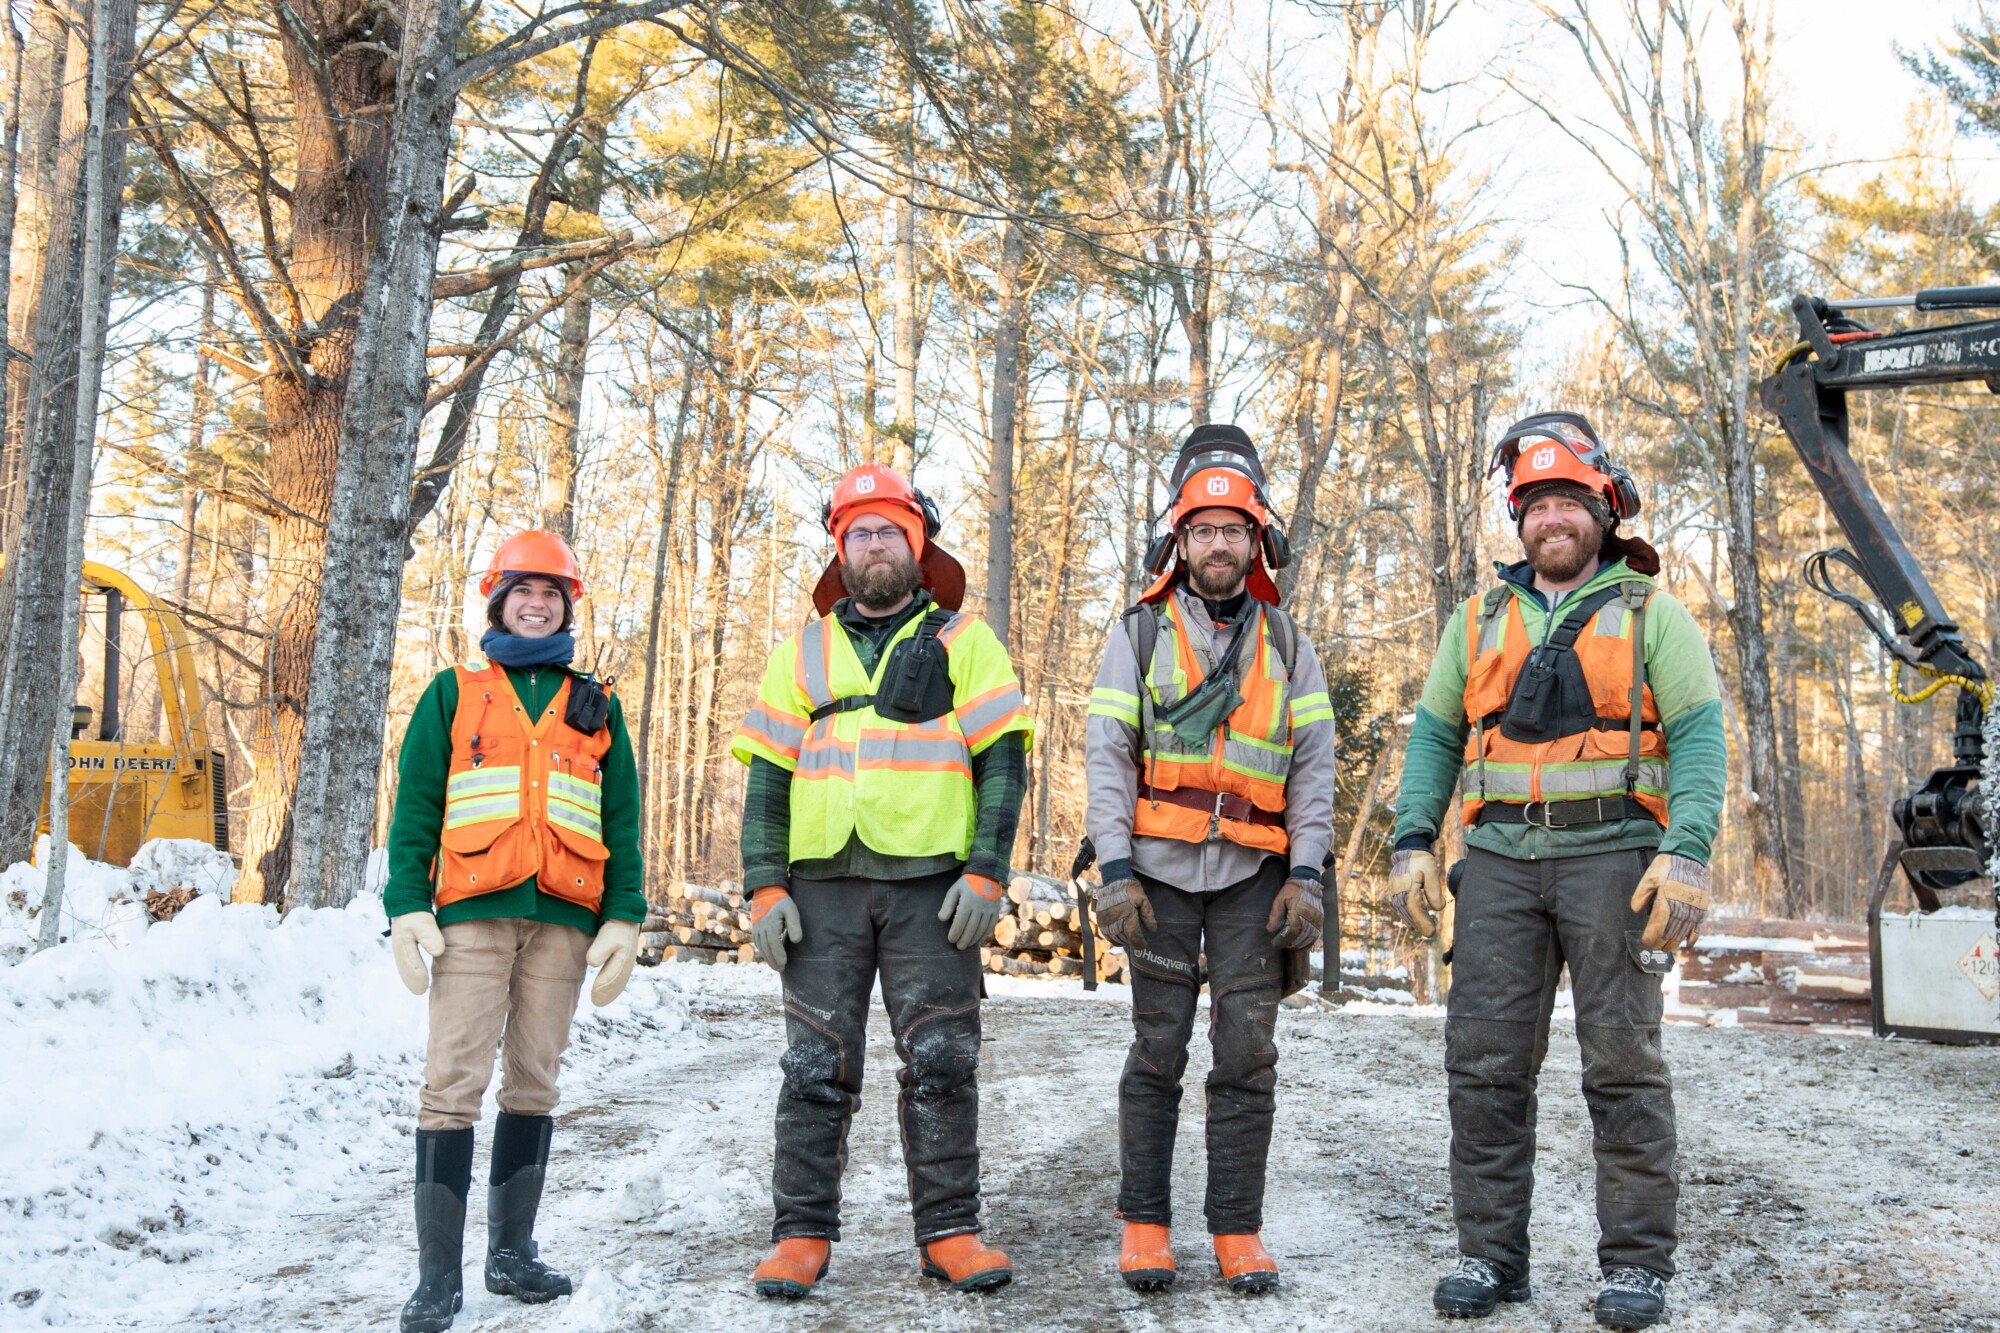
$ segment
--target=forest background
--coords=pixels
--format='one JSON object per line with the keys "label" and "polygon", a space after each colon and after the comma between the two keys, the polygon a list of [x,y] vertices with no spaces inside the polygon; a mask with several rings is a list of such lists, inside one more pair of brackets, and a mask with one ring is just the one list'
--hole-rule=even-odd
{"label": "forest background", "polygon": [[[733,876],[742,772],[725,751],[771,646],[800,625],[828,551],[818,508],[840,470],[889,461],[939,499],[977,611],[1009,643],[1039,729],[1016,864],[1062,874],[1081,834],[1083,709],[1108,626],[1132,597],[1176,443],[1193,423],[1235,420],[1260,442],[1299,558],[1282,579],[1291,608],[1324,657],[1342,732],[1337,832],[1351,933],[1389,939],[1376,908],[1405,726],[1444,620],[1518,550],[1486,469],[1492,438],[1529,410],[1581,409],[1640,480],[1666,583],[1705,626],[1724,683],[1733,769],[1716,877],[1724,904],[1748,912],[1857,918],[1890,830],[1889,803],[1949,753],[1950,705],[1896,706],[1882,653],[1850,617],[1803,587],[1801,559],[1840,537],[1754,387],[1795,336],[1791,294],[1875,294],[1986,280],[1994,263],[2000,36],[1985,2],[1890,20],[1875,6],[1753,0],[1297,0],[1260,6],[1211,0],[637,0],[7,0],[0,155],[0,247],[9,297],[0,502],[0,865],[27,855],[80,633],[84,696],[100,687],[102,627],[74,619],[79,554],[119,566],[181,610],[195,632],[204,717],[225,753],[239,898],[319,904],[351,897],[388,818],[401,728],[431,674],[477,649],[476,577],[501,536],[533,524],[568,536],[585,567],[578,664],[616,678],[640,754],[650,883]],[[2000,436],[1984,390],[1883,394],[1858,403],[1854,451],[1984,661],[2000,659]],[[144,635],[128,630],[120,669],[132,740],[163,726]]]}

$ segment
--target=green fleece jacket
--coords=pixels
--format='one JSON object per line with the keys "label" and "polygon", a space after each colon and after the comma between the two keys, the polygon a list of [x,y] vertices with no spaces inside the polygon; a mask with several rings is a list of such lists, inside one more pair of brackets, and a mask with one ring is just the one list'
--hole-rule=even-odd
{"label": "green fleece jacket", "polygon": [[[1676,853],[1707,864],[1720,823],[1726,786],[1727,750],[1721,699],[1712,657],[1698,626],[1684,606],[1667,593],[1655,591],[1644,612],[1644,643],[1647,681],[1660,713],[1669,761],[1668,822],[1665,830],[1648,818],[1554,830],[1519,824],[1490,823],[1467,830],[1467,845],[1518,859],[1542,859],[1634,849]],[[1395,844],[1398,848],[1429,846],[1450,809],[1471,727],[1462,702],[1469,668],[1464,603],[1455,610],[1434,658],[1412,725],[1398,799]],[[1495,569],[1518,603],[1530,642],[1541,643],[1559,621],[1532,588],[1531,575],[1524,562]],[[1652,582],[1620,560],[1602,568],[1588,581],[1559,600],[1555,610],[1606,585],[1629,580]]]}
{"label": "green fleece jacket", "polygon": [[[623,720],[621,702],[613,694],[607,723],[612,737],[602,778],[602,824],[609,857],[605,864],[605,890],[599,913],[540,891],[532,876],[510,889],[472,896],[436,910],[440,926],[473,919],[520,918],[566,925],[594,934],[602,917],[643,923],[646,913],[639,835],[640,803],[634,751]],[[458,703],[456,671],[447,668],[434,678],[414,709],[400,752],[396,801],[388,838],[389,877],[384,890],[384,908],[389,917],[433,909],[432,866],[439,848],[450,762],[452,724]],[[509,667],[506,673],[529,717],[538,716],[553,701],[567,674],[559,666],[531,670]]]}

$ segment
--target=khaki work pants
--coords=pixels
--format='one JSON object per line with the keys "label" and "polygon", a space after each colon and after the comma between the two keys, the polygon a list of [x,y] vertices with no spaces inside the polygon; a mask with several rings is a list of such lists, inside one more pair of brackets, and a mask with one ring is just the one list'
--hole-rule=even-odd
{"label": "khaki work pants", "polygon": [[513,1115],[550,1115],[558,1101],[557,1079],[586,968],[585,959],[592,937],[577,928],[515,918],[462,921],[441,928],[446,950],[433,962],[429,1010],[429,1043],[418,1125],[423,1130],[456,1130],[476,1125],[499,1047],[502,1067],[499,1108]]}

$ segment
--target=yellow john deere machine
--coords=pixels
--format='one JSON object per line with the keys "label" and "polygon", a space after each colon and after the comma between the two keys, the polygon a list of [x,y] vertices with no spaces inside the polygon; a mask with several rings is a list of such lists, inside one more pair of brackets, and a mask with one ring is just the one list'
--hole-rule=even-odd
{"label": "yellow john deere machine", "polygon": [[[69,839],[88,856],[119,865],[128,864],[143,842],[156,838],[189,838],[229,851],[224,753],[211,747],[201,716],[199,684],[184,622],[125,575],[103,564],[83,563],[84,615],[102,614],[103,644],[102,692],[94,705],[79,701],[72,712]],[[122,650],[121,627],[125,610],[135,611],[146,632],[149,650],[145,656],[157,672],[165,737],[154,741],[128,741],[121,711]]]}

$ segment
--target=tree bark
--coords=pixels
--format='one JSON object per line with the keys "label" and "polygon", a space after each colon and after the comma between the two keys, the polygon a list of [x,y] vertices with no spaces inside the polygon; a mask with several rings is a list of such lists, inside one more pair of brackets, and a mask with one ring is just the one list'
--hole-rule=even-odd
{"label": "tree bark", "polygon": [[[91,9],[85,100],[86,129],[82,146],[83,241],[77,297],[80,315],[75,353],[72,464],[65,527],[65,554],[56,642],[64,646],[76,643],[82,580],[81,572],[110,293],[123,182],[123,151],[117,151],[118,170],[106,171],[109,89],[114,73],[122,89],[129,83],[137,11],[136,0],[95,0]],[[58,942],[69,849],[69,764],[72,727],[66,707],[60,709],[50,736],[49,783],[50,843],[37,949],[47,949]],[[65,650],[58,655],[56,701],[63,706],[76,697],[79,654]]]}
{"label": "tree bark", "polygon": [[315,761],[299,768],[293,804],[292,859],[285,907],[344,905],[362,886],[376,801],[386,700],[401,594],[415,456],[427,386],[425,360],[437,253],[443,226],[443,189],[458,89],[453,56],[462,16],[455,0],[419,0],[405,12],[393,111],[380,160],[386,168],[363,274],[365,283],[348,342],[351,376],[340,421],[321,576],[321,611],[312,640],[301,738]]}
{"label": "tree bark", "polygon": [[[27,859],[47,786],[51,737],[73,701],[45,685],[63,680],[64,660],[75,658],[74,638],[64,638],[65,617],[73,625],[73,598],[65,594],[67,567],[82,557],[69,532],[79,430],[94,440],[96,376],[101,372],[103,326],[107,319],[111,285],[86,271],[87,255],[116,255],[136,14],[136,0],[100,0],[111,7],[101,16],[81,0],[66,15],[67,70],[90,69],[89,40],[99,21],[108,25],[102,69],[103,109],[93,128],[90,78],[66,80],[50,184],[46,246],[39,258],[40,285],[35,300],[33,348],[22,419],[24,519],[0,580],[7,587],[0,601],[8,610],[4,681],[0,681],[0,792],[6,803],[0,822],[0,864]],[[86,364],[79,353],[87,326],[96,328],[97,351]],[[93,157],[86,145],[94,137],[102,147]]]}
{"label": "tree bark", "polygon": [[893,211],[894,228],[892,297],[893,315],[893,384],[895,416],[892,425],[892,467],[908,478],[915,472],[916,392],[919,351],[918,341],[915,216],[913,197],[915,177],[915,78],[906,68],[900,110],[901,117]]}
{"label": "tree bark", "polygon": [[[552,383],[547,463],[541,499],[540,525],[574,545],[578,473],[582,443],[582,421],[586,365],[593,310],[592,284],[588,280],[581,282],[563,304]],[[580,148],[567,201],[572,216],[596,221],[605,190],[604,150],[608,128],[600,118],[585,119],[579,133]],[[563,266],[565,279],[572,281],[590,265],[586,260]]]}
{"label": "tree bark", "polygon": [[986,619],[1003,646],[1009,644],[1014,537],[1013,524],[1013,462],[1025,304],[1022,279],[1026,245],[1025,228],[1018,218],[1010,216],[1003,229],[1000,262],[997,274],[998,308],[994,347],[988,499],[988,553],[986,577]]}

